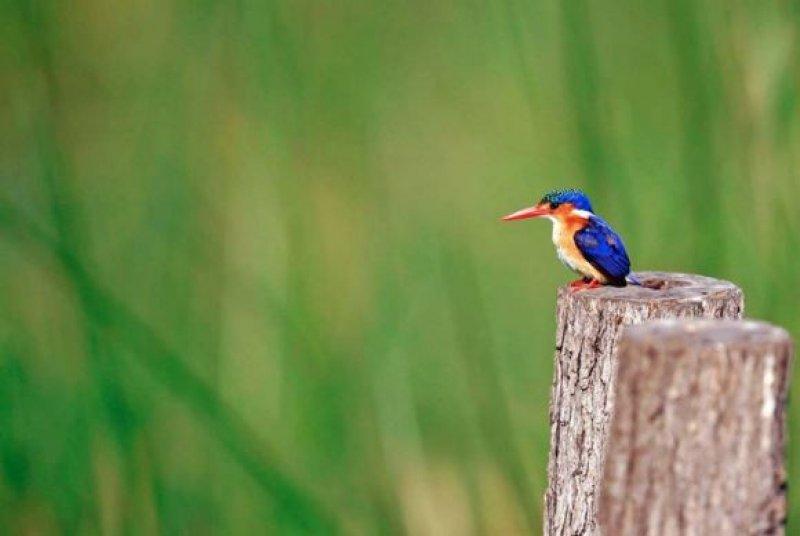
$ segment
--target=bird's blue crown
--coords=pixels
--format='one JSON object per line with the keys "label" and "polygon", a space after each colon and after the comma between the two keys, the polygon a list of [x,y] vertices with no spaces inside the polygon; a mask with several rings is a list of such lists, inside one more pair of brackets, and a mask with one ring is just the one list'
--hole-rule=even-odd
{"label": "bird's blue crown", "polygon": [[575,189],[560,189],[549,192],[541,199],[540,203],[549,203],[553,208],[565,203],[570,203],[577,209],[593,212],[589,199],[582,191]]}

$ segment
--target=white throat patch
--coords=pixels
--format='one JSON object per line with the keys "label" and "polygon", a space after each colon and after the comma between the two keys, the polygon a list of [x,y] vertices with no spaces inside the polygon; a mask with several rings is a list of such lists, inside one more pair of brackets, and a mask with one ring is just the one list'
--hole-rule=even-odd
{"label": "white throat patch", "polygon": [[578,209],[574,209],[571,211],[571,215],[580,217],[585,219],[589,219],[593,214],[589,211]]}

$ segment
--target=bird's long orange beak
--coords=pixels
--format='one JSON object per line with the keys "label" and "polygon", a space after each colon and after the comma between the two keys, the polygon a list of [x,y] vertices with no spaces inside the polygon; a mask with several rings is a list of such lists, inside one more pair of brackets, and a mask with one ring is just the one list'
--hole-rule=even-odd
{"label": "bird's long orange beak", "polygon": [[522,209],[503,217],[502,220],[507,221],[519,220],[533,218],[549,215],[551,212],[550,207],[542,205],[537,205],[529,208]]}

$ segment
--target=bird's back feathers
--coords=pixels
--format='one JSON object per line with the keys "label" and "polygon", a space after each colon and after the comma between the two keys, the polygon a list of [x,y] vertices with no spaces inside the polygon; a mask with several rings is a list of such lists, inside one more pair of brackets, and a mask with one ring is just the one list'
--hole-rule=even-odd
{"label": "bird's back feathers", "polygon": [[602,218],[592,214],[589,218],[584,228],[574,233],[574,240],[576,245],[588,262],[607,277],[610,284],[624,286],[626,278],[630,271],[630,261],[621,238]]}

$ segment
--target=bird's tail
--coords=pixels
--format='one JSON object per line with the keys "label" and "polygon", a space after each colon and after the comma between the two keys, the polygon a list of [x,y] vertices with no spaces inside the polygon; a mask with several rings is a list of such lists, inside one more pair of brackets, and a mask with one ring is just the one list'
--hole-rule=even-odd
{"label": "bird's tail", "polygon": [[628,274],[626,277],[626,282],[632,285],[639,286],[644,286],[642,282],[632,274]]}

